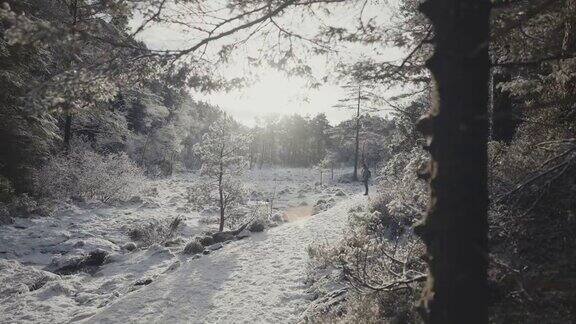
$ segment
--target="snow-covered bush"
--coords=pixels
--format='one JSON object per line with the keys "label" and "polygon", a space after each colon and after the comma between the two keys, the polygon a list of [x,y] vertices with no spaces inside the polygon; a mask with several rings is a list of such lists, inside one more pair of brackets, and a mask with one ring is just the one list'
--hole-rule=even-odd
{"label": "snow-covered bush", "polygon": [[186,245],[183,251],[184,254],[190,254],[188,255],[194,254],[201,253],[204,251],[204,247],[202,243],[197,240],[192,240]]}
{"label": "snow-covered bush", "polygon": [[183,219],[179,217],[177,217],[171,220],[155,221],[138,225],[131,229],[128,233],[129,237],[143,247],[147,247],[156,244],[164,244],[174,238],[181,226]]}
{"label": "snow-covered bush", "polygon": [[264,221],[260,219],[257,219],[250,223],[250,224],[248,228],[251,232],[262,232],[265,230],[266,226],[265,222]]}
{"label": "snow-covered bush", "polygon": [[114,201],[126,201],[143,189],[144,177],[142,170],[124,153],[118,153],[103,155],[97,153],[89,149],[81,148],[72,151],[67,155],[60,155],[52,157],[47,163],[35,172],[35,186],[36,192],[43,196],[54,198],[66,198],[71,197],[89,200],[98,200],[103,202]]}
{"label": "snow-covered bush", "polygon": [[414,304],[425,276],[425,265],[418,257],[423,254],[424,246],[415,236],[410,228],[414,221],[420,218],[425,209],[427,199],[425,183],[416,176],[426,160],[426,154],[419,148],[399,152],[388,160],[378,179],[378,191],[367,211],[362,208],[353,208],[349,210],[350,227],[344,238],[339,244],[314,246],[309,249],[311,260],[311,269],[332,269],[340,272],[344,282],[357,289],[350,290],[343,304],[320,314],[312,321],[362,323],[397,322],[414,322],[418,319]]}
{"label": "snow-covered bush", "polygon": [[396,223],[402,223],[407,225],[412,224],[415,220],[420,219],[424,212],[427,204],[426,183],[417,176],[419,172],[423,169],[428,158],[425,152],[419,148],[415,148],[410,151],[397,154],[392,157],[383,168],[382,175],[378,179],[378,193],[372,201],[372,208],[382,213],[394,218]]}
{"label": "snow-covered bush", "polygon": [[356,289],[350,291],[343,305],[316,315],[312,322],[331,322],[338,318],[337,322],[356,323],[369,323],[392,322],[401,319],[408,323],[414,322],[417,318],[413,303],[419,293],[420,283],[424,280],[425,265],[419,258],[423,251],[423,246],[410,231],[396,232],[389,220],[390,212],[383,214],[377,211],[368,211],[353,208],[350,212],[350,226],[344,238],[337,244],[322,244],[310,247],[308,251],[311,258],[311,276],[320,269],[328,269],[328,272],[340,271],[342,280],[348,285]]}

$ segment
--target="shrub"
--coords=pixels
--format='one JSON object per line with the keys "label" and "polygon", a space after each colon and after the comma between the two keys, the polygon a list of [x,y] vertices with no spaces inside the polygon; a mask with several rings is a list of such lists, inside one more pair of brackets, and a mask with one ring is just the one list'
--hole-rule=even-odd
{"label": "shrub", "polygon": [[197,240],[192,240],[186,245],[183,251],[184,254],[193,254],[202,253],[204,250],[204,246]]}
{"label": "shrub", "polygon": [[3,176],[0,175],[0,202],[7,203],[11,201],[14,197],[15,192],[12,184],[8,179]]}
{"label": "shrub", "polygon": [[7,224],[11,224],[13,221],[11,217],[9,209],[7,205],[1,202],[0,203],[0,225]]}
{"label": "shrub", "polygon": [[198,242],[204,246],[208,246],[214,244],[215,242],[212,236],[208,235],[204,236],[201,236],[196,238]]}
{"label": "shrub", "polygon": [[34,175],[35,189],[38,194],[53,198],[67,198],[72,197],[81,199],[98,200],[103,202],[114,201],[126,201],[139,192],[142,188],[144,178],[142,170],[124,153],[118,153],[102,155],[88,149],[83,148],[72,151],[67,155],[54,156],[43,166],[36,171]]}
{"label": "shrub", "polygon": [[262,232],[265,230],[266,226],[266,225],[263,220],[258,218],[259,219],[255,219],[252,223],[251,222],[248,228],[251,232]]}
{"label": "shrub", "polygon": [[158,244],[164,244],[174,237],[177,233],[182,223],[182,218],[177,217],[172,220],[158,221],[153,221],[149,223],[138,226],[128,232],[129,237],[134,241],[139,243],[140,246],[147,247],[157,243]]}

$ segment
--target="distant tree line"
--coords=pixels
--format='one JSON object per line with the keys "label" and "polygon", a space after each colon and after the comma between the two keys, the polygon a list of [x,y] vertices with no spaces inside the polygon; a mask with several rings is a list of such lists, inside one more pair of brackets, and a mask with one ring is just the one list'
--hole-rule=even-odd
{"label": "distant tree line", "polygon": [[[251,168],[261,168],[267,165],[274,165],[294,167],[309,167],[319,164],[329,153],[338,165],[352,166],[354,162],[355,139],[356,119],[345,120],[334,126],[329,123],[325,114],[319,114],[313,117],[305,117],[298,115],[269,117],[263,118],[259,124],[251,129],[252,137],[249,150],[249,160]],[[392,131],[395,126],[392,121],[379,116],[365,114],[360,117],[361,128],[360,135],[360,153],[362,161],[374,165],[386,159],[390,153],[388,149],[380,145]]]}

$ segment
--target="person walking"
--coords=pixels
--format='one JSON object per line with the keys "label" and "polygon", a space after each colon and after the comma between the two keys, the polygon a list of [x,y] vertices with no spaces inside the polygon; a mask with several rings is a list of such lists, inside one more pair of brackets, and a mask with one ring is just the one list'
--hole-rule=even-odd
{"label": "person walking", "polygon": [[369,180],[371,176],[371,173],[366,163],[363,163],[362,176],[362,182],[363,182],[365,187],[365,191],[364,195],[368,195],[369,188],[368,185]]}

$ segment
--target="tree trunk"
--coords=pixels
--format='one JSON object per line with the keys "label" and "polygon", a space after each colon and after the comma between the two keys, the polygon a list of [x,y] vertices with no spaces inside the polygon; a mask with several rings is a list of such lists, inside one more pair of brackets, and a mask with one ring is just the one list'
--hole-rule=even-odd
{"label": "tree trunk", "polygon": [[146,135],[146,139],[143,147],[142,150],[140,161],[140,165],[146,167],[146,154],[149,141],[152,130],[150,130]]}
{"label": "tree trunk", "polygon": [[64,148],[66,153],[70,152],[71,147],[72,129],[72,114],[69,110],[66,112],[66,116],[64,128]]}
{"label": "tree trunk", "polygon": [[573,53],[576,49],[576,0],[565,0],[564,8],[565,14],[566,12],[564,27],[564,35],[563,39],[562,48],[563,54],[567,55]]}
{"label": "tree trunk", "polygon": [[[67,104],[65,108],[66,117],[65,121],[64,130],[64,150],[67,155],[70,151],[71,147],[72,129],[72,116],[71,105]],[[69,8],[68,8],[73,18],[72,25],[72,29],[76,31],[76,26],[78,22],[78,0],[74,0],[74,1],[70,3]]]}
{"label": "tree trunk", "polygon": [[359,85],[358,96],[357,111],[356,120],[356,124],[355,145],[354,170],[353,173],[353,181],[358,181],[358,174],[359,146],[359,142],[360,120],[360,111],[361,93],[361,89]]}
{"label": "tree trunk", "polygon": [[490,2],[486,0],[427,0],[421,7],[422,12],[431,19],[434,29],[435,54],[427,62],[434,83],[433,104],[430,113],[418,122],[418,127],[428,138],[427,148],[432,155],[428,173],[431,195],[427,216],[414,230],[426,243],[429,269],[428,279],[420,303],[420,310],[426,323],[488,323],[488,310],[487,267],[488,263],[487,182],[488,93],[489,63],[488,49]]}
{"label": "tree trunk", "polygon": [[220,153],[220,162],[219,164],[218,183],[219,201],[220,213],[219,232],[222,232],[224,230],[225,214],[225,204],[223,192],[223,178],[224,174],[223,159],[223,154],[224,150],[223,147]]}

